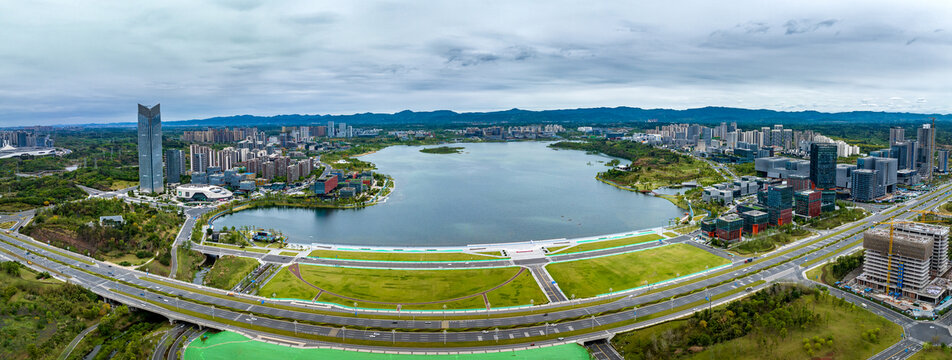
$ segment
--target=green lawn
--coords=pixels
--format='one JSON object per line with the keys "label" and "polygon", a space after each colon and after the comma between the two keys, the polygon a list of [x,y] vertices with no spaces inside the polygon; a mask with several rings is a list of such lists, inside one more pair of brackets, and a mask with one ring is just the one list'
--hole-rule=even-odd
{"label": "green lawn", "polygon": [[722,258],[687,244],[674,244],[661,247],[618,255],[582,260],[552,263],[547,266],[548,271],[566,294],[575,294],[577,298],[590,297],[609,292],[609,288],[619,291],[645,285],[645,280],[649,284],[694,273],[729,263],[727,259]]}
{"label": "green lawn", "polygon": [[[300,265],[301,274],[310,283],[334,293],[358,299],[358,306],[372,308],[395,308],[397,303],[401,303],[405,309],[441,309],[444,303],[451,309],[485,308],[481,296],[450,302],[445,301],[486,291],[509,280],[519,271],[519,267],[454,270],[386,270]],[[528,305],[532,299],[537,304],[545,303],[546,298],[527,270],[521,275],[508,284],[487,294],[492,307]],[[258,292],[262,295],[283,298],[313,299],[319,291],[305,284],[284,268]],[[352,306],[355,301],[336,297],[324,292],[317,300]],[[406,303],[419,303],[423,302],[439,302],[431,304],[406,305]],[[368,301],[386,302],[395,304],[377,304]]]}
{"label": "green lawn", "polygon": [[[823,345],[815,355],[838,360],[855,359],[866,359],[880,352],[900,340],[901,327],[877,315],[858,307],[847,309],[832,306],[829,301],[817,301],[810,295],[797,300],[805,303],[815,313],[821,316],[822,322],[815,327],[804,329],[790,329],[785,339],[771,334],[766,335],[778,344],[764,347],[759,340],[764,334],[749,334],[743,337],[713,346],[688,358],[699,360],[728,357],[732,359],[804,359],[809,358],[804,348],[802,339],[817,336],[824,338],[832,335],[834,340],[833,345]],[[862,338],[862,332],[877,328],[882,329],[875,343]]]}
{"label": "green lawn", "polygon": [[[898,342],[901,330],[899,326],[860,307],[849,304],[825,294],[805,294],[794,300],[779,295],[769,299],[760,297],[766,289],[751,297],[713,308],[714,313],[703,312],[682,320],[676,320],[633,331],[617,334],[611,341],[620,353],[630,359],[656,358],[673,359],[832,359],[865,359]],[[878,336],[870,339],[862,333],[878,329]],[[810,342],[812,355],[805,350],[804,342]],[[805,319],[801,326],[795,318]],[[822,339],[822,344],[816,345]]]}
{"label": "green lawn", "polygon": [[298,252],[290,251],[282,251],[280,254],[280,255],[285,256],[295,256],[299,253]]}
{"label": "green lawn", "polygon": [[915,354],[908,359],[911,360],[943,360],[952,359],[952,347],[946,347],[945,349],[935,346],[931,346],[928,350],[923,350]]}
{"label": "green lawn", "polygon": [[636,244],[663,239],[663,237],[654,233],[648,234],[612,240],[593,241],[577,245],[561,253],[569,253],[602,249]]}
{"label": "green lawn", "polygon": [[153,260],[142,266],[138,268],[138,270],[145,271],[149,272],[149,273],[161,276],[168,276],[171,270],[170,266],[166,266],[161,264],[157,259],[153,259]]}
{"label": "green lawn", "polygon": [[297,360],[310,359],[341,360],[419,360],[423,359],[442,360],[498,360],[502,359],[523,360],[545,360],[550,359],[589,360],[588,351],[580,345],[572,344],[516,351],[494,352],[479,354],[437,355],[407,355],[372,353],[327,349],[304,349],[253,341],[239,334],[230,332],[221,332],[216,334],[208,333],[208,340],[195,339],[186,349],[184,355],[185,360],[271,359]]}
{"label": "green lawn", "polygon": [[376,252],[354,251],[324,250],[314,250],[308,256],[315,257],[345,259],[360,260],[395,261],[454,261],[485,260],[500,259],[497,257],[487,256],[458,252],[460,253],[422,252]]}
{"label": "green lawn", "polygon": [[234,287],[242,279],[259,265],[258,261],[254,259],[234,256],[224,256],[216,261],[204,279],[205,285],[221,289],[228,290]]}
{"label": "green lawn", "polygon": [[103,257],[104,260],[110,262],[114,264],[121,265],[122,262],[127,262],[131,266],[138,266],[143,264],[150,259],[149,257],[142,259],[138,258],[134,253],[128,253],[112,252],[114,253],[105,254]]}

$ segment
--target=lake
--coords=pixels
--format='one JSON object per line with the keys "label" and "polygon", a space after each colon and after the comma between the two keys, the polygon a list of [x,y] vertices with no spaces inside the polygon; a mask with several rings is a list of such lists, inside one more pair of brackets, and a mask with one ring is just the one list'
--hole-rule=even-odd
{"label": "lake", "polygon": [[545,142],[451,144],[465,148],[461,154],[422,154],[419,146],[393,146],[359,158],[374,163],[380,172],[391,175],[396,185],[387,202],[360,209],[324,209],[278,208],[252,209],[225,216],[214,222],[215,227],[248,225],[279,230],[289,237],[289,242],[384,246],[450,246],[580,237],[614,233],[666,225],[670,219],[681,216],[684,212],[666,200],[618,189],[595,179],[596,173],[605,170],[610,157],[573,150],[550,149]]}

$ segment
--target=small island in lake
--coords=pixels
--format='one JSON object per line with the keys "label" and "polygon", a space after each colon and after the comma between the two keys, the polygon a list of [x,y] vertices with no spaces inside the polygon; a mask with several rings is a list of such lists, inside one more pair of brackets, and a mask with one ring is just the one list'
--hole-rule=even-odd
{"label": "small island in lake", "polygon": [[440,154],[454,154],[462,152],[463,147],[457,147],[439,146],[441,147],[425,148],[418,150],[423,153]]}

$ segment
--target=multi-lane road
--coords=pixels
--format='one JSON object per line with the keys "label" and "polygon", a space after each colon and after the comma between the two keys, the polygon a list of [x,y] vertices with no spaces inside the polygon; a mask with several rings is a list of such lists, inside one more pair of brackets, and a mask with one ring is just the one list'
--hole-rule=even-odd
{"label": "multi-lane road", "polygon": [[[428,350],[443,343],[457,351],[515,348],[607,338],[615,333],[668,320],[708,306],[703,300],[708,297],[716,298],[712,306],[747,295],[746,287],[760,288],[766,285],[759,280],[797,279],[807,258],[843,252],[862,231],[894,215],[911,216],[908,210],[929,209],[946,200],[947,185],[889,213],[878,213],[852,224],[844,225],[841,232],[830,233],[814,243],[812,238],[778,251],[750,264],[735,263],[730,271],[684,281],[658,289],[648,289],[612,295],[614,302],[594,303],[591,299],[566,301],[565,294],[551,294],[559,302],[533,308],[552,311],[527,313],[523,308],[482,313],[488,318],[461,319],[458,313],[449,314],[446,321],[414,318],[419,315],[405,314],[395,320],[393,312],[368,310],[355,313],[350,310],[287,302],[278,307],[269,299],[246,295],[226,296],[226,292],[117,267],[75,254],[69,254],[18,234],[0,234],[0,252],[5,256],[31,261],[33,266],[49,270],[61,278],[88,288],[105,297],[175,319],[220,329],[232,330],[291,344],[322,345],[345,343],[346,347],[405,351],[407,347]],[[266,262],[287,263],[293,258],[206,247],[195,245],[196,250],[256,257]],[[547,259],[519,260],[499,260],[509,266],[540,267]],[[495,261],[479,262],[439,263],[443,268],[495,266]],[[298,261],[330,264],[346,264],[346,260],[302,258]],[[896,322],[912,321],[883,308],[882,316],[894,315]],[[660,312],[667,314],[647,321],[636,321],[638,317]],[[666,240],[666,242],[687,242],[690,236]],[[185,242],[191,231],[184,230],[179,236]],[[835,293],[840,296],[864,300],[848,293]],[[919,324],[900,323],[911,329]],[[590,252],[587,256],[605,255],[598,252]],[[361,260],[357,266],[371,266]],[[914,332],[909,335],[921,340]]]}

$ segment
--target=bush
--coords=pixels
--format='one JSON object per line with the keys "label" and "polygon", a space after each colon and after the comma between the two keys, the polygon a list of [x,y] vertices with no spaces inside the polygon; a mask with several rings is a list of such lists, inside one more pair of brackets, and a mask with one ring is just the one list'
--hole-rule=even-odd
{"label": "bush", "polygon": [[153,256],[155,254],[151,252],[146,250],[140,250],[135,253],[136,257],[140,259],[149,258]]}
{"label": "bush", "polygon": [[157,259],[161,265],[165,266],[170,266],[171,258],[171,253],[167,250],[164,251],[158,255]]}

